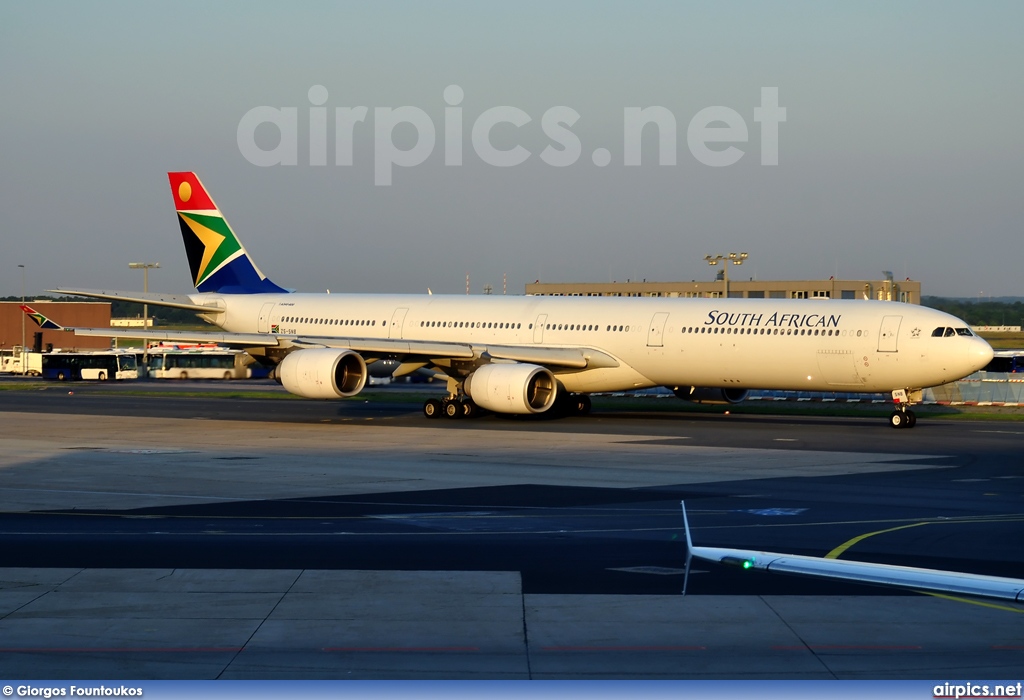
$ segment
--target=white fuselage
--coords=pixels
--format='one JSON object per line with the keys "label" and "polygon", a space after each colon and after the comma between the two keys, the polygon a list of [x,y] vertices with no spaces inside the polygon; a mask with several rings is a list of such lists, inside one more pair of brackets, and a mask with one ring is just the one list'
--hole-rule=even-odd
{"label": "white fuselage", "polygon": [[[875,392],[934,386],[959,379],[985,366],[993,356],[989,344],[969,332],[964,321],[931,308],[901,303],[843,300],[629,298],[315,294],[191,295],[196,303],[219,306],[227,311],[208,317],[227,332],[327,338],[384,338],[479,345],[597,349],[617,359],[620,366],[588,369],[551,369],[565,387],[572,392],[612,391],[655,386]],[[939,329],[954,328],[953,334],[933,335]]]}

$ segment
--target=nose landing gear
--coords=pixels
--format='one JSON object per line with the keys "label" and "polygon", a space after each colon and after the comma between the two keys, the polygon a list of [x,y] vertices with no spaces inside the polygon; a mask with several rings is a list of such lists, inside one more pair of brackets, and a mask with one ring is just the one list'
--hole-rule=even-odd
{"label": "nose landing gear", "polygon": [[[896,407],[889,417],[889,422],[892,428],[912,428],[916,425],[917,419],[915,414],[909,407],[913,404],[908,398],[907,390],[902,389],[892,390],[892,397]],[[920,392],[918,391],[911,394],[920,397]]]}

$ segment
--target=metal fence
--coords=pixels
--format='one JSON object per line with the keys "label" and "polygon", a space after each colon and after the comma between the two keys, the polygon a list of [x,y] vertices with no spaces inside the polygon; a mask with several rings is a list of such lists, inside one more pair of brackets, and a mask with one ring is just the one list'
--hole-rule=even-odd
{"label": "metal fence", "polygon": [[[978,372],[956,382],[924,390],[922,403],[927,404],[954,405],[976,405],[1011,406],[1024,405],[1024,373]],[[891,394],[884,393],[817,392],[750,390],[747,401],[784,401],[838,403],[869,403],[888,404],[892,402]],[[656,396],[674,396],[670,390],[662,388],[630,392],[615,392],[609,395]]]}

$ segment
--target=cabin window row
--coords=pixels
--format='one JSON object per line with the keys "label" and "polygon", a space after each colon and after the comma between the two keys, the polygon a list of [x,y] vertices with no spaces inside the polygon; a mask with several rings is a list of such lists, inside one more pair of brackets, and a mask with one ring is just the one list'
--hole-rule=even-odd
{"label": "cabin window row", "polygon": [[[599,330],[599,326],[595,324],[559,324],[549,323],[544,326],[545,330],[560,331],[564,330],[571,331],[595,331]],[[606,330],[614,330],[614,326],[608,326]]]}
{"label": "cabin window row", "polygon": [[290,323],[311,324],[341,326],[376,326],[376,320],[360,319],[335,319],[302,317],[283,317],[281,323]]}
{"label": "cabin window row", "polygon": [[[681,333],[720,334],[742,334],[765,335],[836,336],[840,336],[840,329],[805,329],[783,328],[717,327],[703,327],[683,327]],[[855,336],[860,337],[864,331],[858,330]],[[844,336],[847,331],[843,331]]]}
{"label": "cabin window row", "polygon": [[501,322],[475,322],[453,321],[420,321],[420,327],[439,328],[466,328],[489,329],[521,329],[521,323]]}
{"label": "cabin window row", "polygon": [[[558,324],[550,323],[545,325],[545,330],[558,331],[582,331],[586,332],[599,330],[599,325],[595,324]],[[631,330],[629,325],[606,325],[606,331],[610,332],[615,331],[627,331]]]}

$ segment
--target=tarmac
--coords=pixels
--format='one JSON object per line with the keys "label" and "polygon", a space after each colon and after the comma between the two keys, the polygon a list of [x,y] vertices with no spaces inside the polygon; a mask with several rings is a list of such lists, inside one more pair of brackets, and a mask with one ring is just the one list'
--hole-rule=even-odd
{"label": "tarmac", "polygon": [[8,678],[237,679],[749,679],[1019,678],[1021,671],[1021,618],[1001,610],[958,604],[934,597],[636,596],[523,595],[516,572],[397,572],[305,570],[5,569],[0,572],[1,675]]}
{"label": "tarmac", "polygon": [[[528,593],[520,571],[468,571],[281,568],[268,558],[266,568],[174,568],[16,567],[0,568],[0,676],[42,679],[635,679],[1020,678],[1024,673],[1023,610],[923,595],[594,595]],[[0,512],[12,516],[98,509],[138,509],[324,496],[416,493],[520,484],[633,490],[678,485],[765,483],[773,479],[866,478],[903,472],[944,474],[934,452],[867,450],[862,438],[854,445],[838,430],[831,451],[776,442],[761,447],[712,445],[688,426],[654,432],[610,422],[601,433],[577,432],[571,422],[541,431],[505,425],[492,429],[453,430],[451,425],[377,425],[369,419],[342,425],[120,416],[22,413],[0,411]],[[164,524],[156,517],[144,535],[159,541]],[[3,541],[37,536],[6,528]],[[200,533],[216,536],[216,522]]]}

